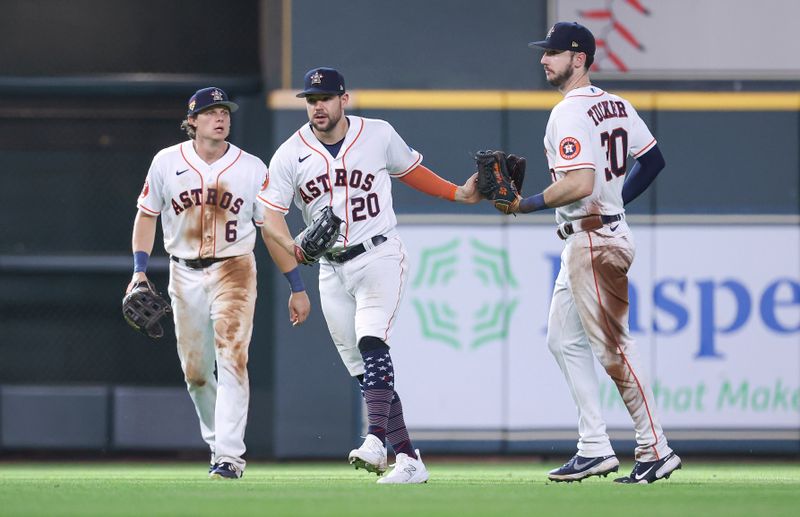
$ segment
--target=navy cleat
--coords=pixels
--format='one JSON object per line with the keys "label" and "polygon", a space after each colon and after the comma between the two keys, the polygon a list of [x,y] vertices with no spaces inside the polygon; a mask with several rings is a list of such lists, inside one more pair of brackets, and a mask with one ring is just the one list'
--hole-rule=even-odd
{"label": "navy cleat", "polygon": [[648,462],[644,462],[636,461],[633,469],[630,475],[616,479],[615,482],[626,484],[647,484],[652,483],[660,479],[665,479],[669,478],[672,472],[682,467],[681,460],[673,451],[665,457],[659,460]]}
{"label": "navy cleat", "polygon": [[208,476],[212,479],[238,479],[242,477],[243,473],[241,469],[232,463],[224,462],[219,462],[214,467]]}
{"label": "navy cleat", "polygon": [[585,478],[592,476],[606,476],[612,472],[617,472],[619,468],[619,460],[613,455],[591,458],[586,458],[577,454],[561,467],[550,471],[548,477],[550,480],[558,482],[567,482],[580,481]]}

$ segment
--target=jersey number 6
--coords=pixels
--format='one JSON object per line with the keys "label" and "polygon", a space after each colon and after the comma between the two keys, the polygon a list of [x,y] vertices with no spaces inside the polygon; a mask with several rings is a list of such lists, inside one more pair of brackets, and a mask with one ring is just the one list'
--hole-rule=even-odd
{"label": "jersey number 6", "polygon": [[606,181],[610,181],[616,177],[624,175],[627,169],[628,143],[628,138],[627,131],[622,128],[616,128],[610,133],[604,131],[601,135],[601,143],[606,149],[606,160],[607,166],[605,170]]}
{"label": "jersey number 6", "polygon": [[237,220],[232,220],[225,223],[225,238],[227,242],[235,242],[237,237]]}

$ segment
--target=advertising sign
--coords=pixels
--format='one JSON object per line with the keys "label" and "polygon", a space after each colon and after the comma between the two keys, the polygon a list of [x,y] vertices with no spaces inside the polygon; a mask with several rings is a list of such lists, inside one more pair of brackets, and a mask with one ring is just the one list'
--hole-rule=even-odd
{"label": "advertising sign", "polygon": [[[795,226],[632,226],[638,252],[630,273],[630,327],[656,398],[657,410],[665,428],[800,429],[800,233]],[[560,267],[561,243],[550,226],[512,225],[506,227],[453,225],[400,225],[400,231],[408,251],[411,270],[391,344],[393,357],[398,366],[397,390],[407,405],[406,420],[411,429],[574,429],[578,418],[565,381],[548,349],[545,338],[551,290]],[[598,364],[603,410],[610,428],[630,428],[630,419],[613,384]]]}

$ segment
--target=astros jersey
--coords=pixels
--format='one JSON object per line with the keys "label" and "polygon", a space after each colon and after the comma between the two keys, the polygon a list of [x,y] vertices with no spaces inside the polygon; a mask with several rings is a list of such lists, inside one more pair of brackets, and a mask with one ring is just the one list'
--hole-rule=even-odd
{"label": "astros jersey", "polygon": [[422,162],[422,155],[407,145],[390,124],[382,120],[348,116],[350,125],[337,156],[333,157],[314,135],[307,123],[279,147],[270,163],[268,181],[258,198],[268,208],[286,214],[293,198],[296,206],[301,209],[306,225],[310,223],[324,207],[330,205],[334,213],[344,221],[337,248],[358,244],[376,235],[391,236],[397,222],[393,209],[391,191],[391,177],[402,177]]}
{"label": "astros jersey", "polygon": [[656,144],[655,139],[630,102],[591,85],[570,91],[552,111],[547,125],[544,142],[549,167],[554,181],[561,180],[569,170],[588,168],[595,171],[594,188],[592,194],[576,202],[556,209],[556,216],[559,223],[595,214],[612,215],[623,213],[622,188],[628,164],[628,156],[637,157],[645,153]]}
{"label": "astros jersey", "polygon": [[138,208],[149,215],[160,215],[166,252],[174,256],[186,259],[239,256],[250,252],[254,249],[256,229],[252,221],[261,226],[261,211],[255,199],[267,175],[266,166],[260,159],[245,152],[232,144],[220,159],[209,165],[198,156],[191,140],[162,150],[154,157],[138,202]]}

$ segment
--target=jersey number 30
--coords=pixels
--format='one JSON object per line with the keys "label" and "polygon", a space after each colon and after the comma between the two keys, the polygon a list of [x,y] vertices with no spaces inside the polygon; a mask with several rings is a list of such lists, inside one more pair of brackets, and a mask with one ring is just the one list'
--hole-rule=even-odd
{"label": "jersey number 30", "polygon": [[606,181],[610,181],[616,177],[624,175],[627,169],[628,143],[628,138],[627,131],[622,128],[617,128],[610,132],[603,132],[601,135],[601,144],[606,148],[606,162],[605,175]]}

